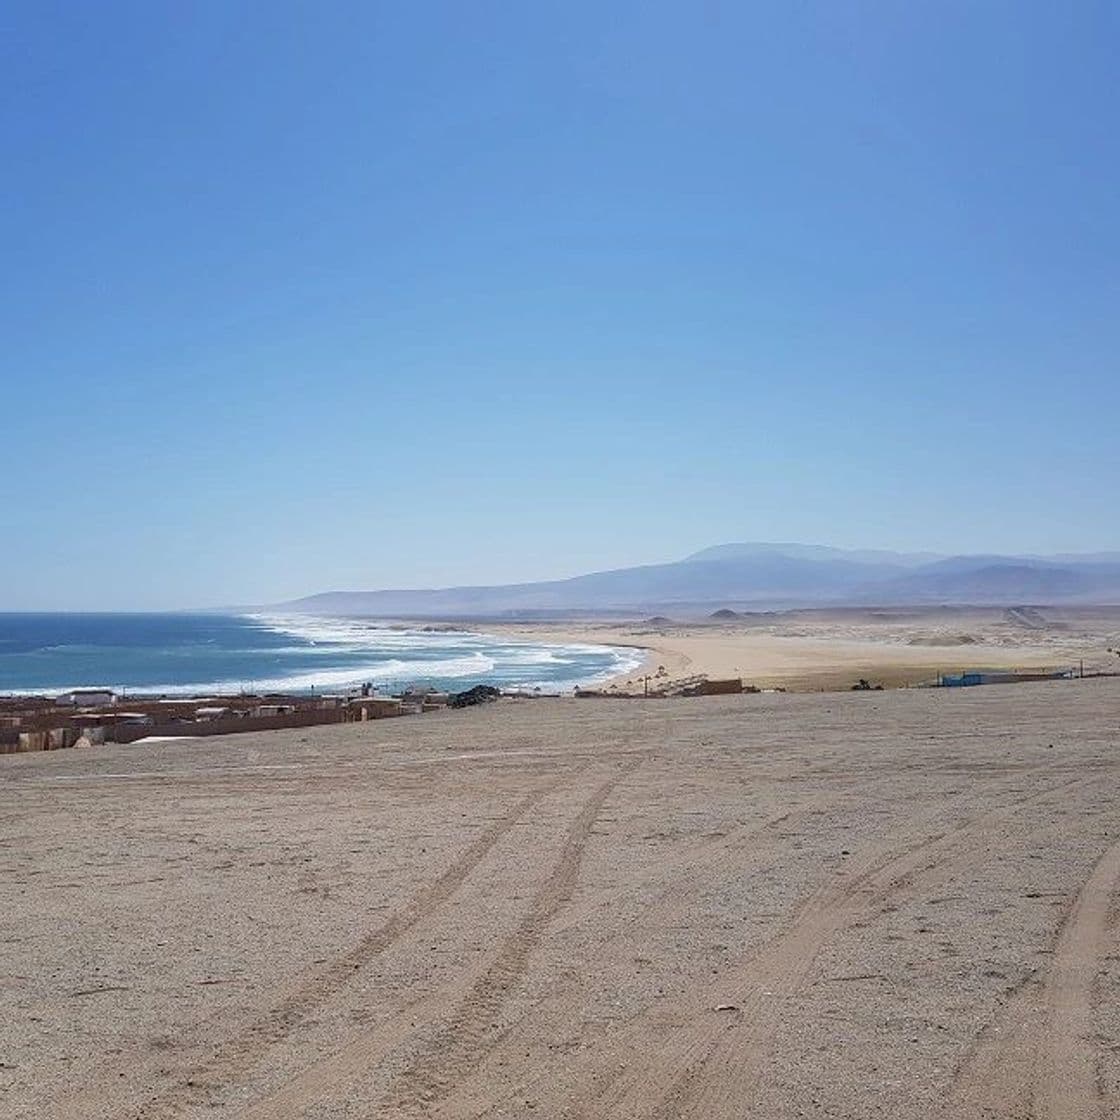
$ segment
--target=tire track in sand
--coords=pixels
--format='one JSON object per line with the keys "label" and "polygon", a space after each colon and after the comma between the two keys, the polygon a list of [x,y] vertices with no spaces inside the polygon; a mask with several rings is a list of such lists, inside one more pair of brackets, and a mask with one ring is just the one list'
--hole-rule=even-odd
{"label": "tire track in sand", "polygon": [[298,986],[242,1032],[222,1042],[210,1058],[179,1076],[177,1085],[151,1099],[135,1114],[147,1118],[176,1115],[189,1106],[203,1102],[209,1091],[235,1083],[273,1047],[284,1042],[297,1025],[351,981],[360,970],[408,934],[414,927],[447,902],[496,844],[541,801],[569,776],[560,775],[522,797],[513,807],[483,830],[433,882],[425,886],[382,924],[370,930],[354,946],[334,959],[329,966]]}
{"label": "tire track in sand", "polygon": [[[429,991],[402,1007],[387,1020],[364,1032],[341,1049],[302,1071],[282,1087],[239,1114],[241,1120],[285,1120],[326,1099],[336,1099],[370,1070],[375,1063],[393,1052],[416,1027],[419,1022],[438,1022],[445,1013],[451,992],[444,986]],[[721,850],[750,836],[805,818],[818,810],[824,799],[816,798],[795,809],[773,814],[762,821],[742,825],[716,838],[704,837],[683,852],[662,862],[659,869],[686,867],[711,856],[713,848]],[[637,767],[632,763],[627,772]]]}
{"label": "tire track in sand", "polygon": [[987,1117],[1008,1114],[1015,1105],[1021,1114],[1043,1120],[1097,1120],[1116,1113],[1114,1103],[1105,1102],[1097,1068],[1098,1051],[1094,1044],[1092,1016],[1095,979],[1110,948],[1109,914],[1120,891],[1120,842],[1105,850],[1071,903],[1055,938],[1052,961],[1042,977],[1033,976],[1016,990],[1000,1015],[986,1028],[960,1070],[955,1088],[953,1115]]}
{"label": "tire track in sand", "polygon": [[303,1070],[286,1084],[238,1114],[242,1120],[286,1120],[327,1099],[337,1099],[372,1068],[395,1052],[424,1024],[440,1023],[437,1033],[402,1069],[390,1089],[391,1102],[374,1115],[422,1109],[452,1092],[458,1080],[500,1041],[500,1032],[490,1029],[504,999],[526,970],[529,957],[553,917],[570,898],[577,879],[586,843],[606,802],[620,781],[645,761],[644,756],[630,761],[592,791],[566,832],[560,852],[547,877],[537,891],[524,918],[481,974],[460,984],[464,992],[451,1016],[446,1015],[449,998],[455,998],[446,986],[429,991],[335,1053]]}
{"label": "tire track in sand", "polygon": [[[1027,805],[1095,779],[1072,779],[1015,797],[954,826],[923,832],[943,811],[935,808],[912,823],[918,834],[900,848],[870,854],[860,867],[837,881],[824,883],[800,905],[789,926],[742,964],[723,974],[682,1005],[658,1009],[657,1026],[661,1040],[655,1052],[637,1050],[625,1070],[611,1069],[590,1094],[576,1091],[577,1106],[588,1115],[656,1117],[660,1120],[742,1114],[757,1093],[780,1020],[780,1003],[801,988],[823,946],[844,927],[876,910],[895,893],[916,881],[947,874],[954,861],[972,859],[976,832],[1012,816]],[[712,1015],[714,1005],[735,1005],[735,1012]],[[597,1080],[585,1068],[584,1086]]]}
{"label": "tire track in sand", "polygon": [[919,837],[899,851],[887,853],[844,882],[819,889],[800,910],[793,928],[754,962],[732,999],[742,1008],[739,1017],[702,1060],[698,1069],[687,1070],[653,1115],[659,1118],[721,1115],[737,1103],[752,1102],[758,1093],[779,1021],[780,1001],[794,994],[805,983],[817,956],[828,940],[855,921],[881,908],[897,891],[950,874],[953,863],[974,858],[975,833],[1012,817],[1026,806],[1090,781],[1086,779],[1070,779],[1011,799],[1003,805],[985,811],[956,826]]}
{"label": "tire track in sand", "polygon": [[568,830],[560,853],[548,876],[538,890],[523,920],[445,1023],[434,1040],[419,1053],[397,1079],[388,1103],[389,1112],[427,1110],[453,1090],[500,1041],[504,1034],[494,1023],[508,995],[527,971],[529,959],[556,913],[570,900],[575,887],[588,838],[607,801],[620,781],[642,763],[639,758],[601,784],[588,798]]}

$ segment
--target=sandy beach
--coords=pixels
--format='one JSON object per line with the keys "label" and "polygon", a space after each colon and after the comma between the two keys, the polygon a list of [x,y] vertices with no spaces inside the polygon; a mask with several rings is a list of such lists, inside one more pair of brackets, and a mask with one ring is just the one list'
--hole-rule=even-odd
{"label": "sandy beach", "polygon": [[978,668],[1036,670],[1081,667],[1087,672],[1120,670],[1120,657],[1109,651],[1120,647],[1120,607],[1046,608],[933,608],[810,610],[748,615],[725,621],[652,619],[638,622],[487,623],[482,629],[540,641],[601,643],[640,647],[650,651],[640,669],[604,683],[621,688],[637,688],[643,676],[664,668],[667,681],[700,674],[715,678],[739,677],[759,687],[804,691],[845,689],[862,677],[889,687],[934,682],[939,674]]}
{"label": "sandy beach", "polygon": [[879,1117],[1106,1116],[1120,1109],[1120,985],[1114,916],[1120,885],[1118,679],[980,688],[644,701],[574,700],[507,701],[465,713],[179,742],[0,758],[0,1000],[0,1113],[47,1120],[402,1117],[697,1118]]}

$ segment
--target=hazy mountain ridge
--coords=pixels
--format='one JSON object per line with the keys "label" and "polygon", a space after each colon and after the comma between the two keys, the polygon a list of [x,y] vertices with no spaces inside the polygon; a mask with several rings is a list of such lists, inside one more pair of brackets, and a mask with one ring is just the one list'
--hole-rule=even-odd
{"label": "hazy mountain ridge", "polygon": [[888,550],[863,549],[857,550],[842,549],[831,546],[794,543],[739,542],[711,546],[685,558],[685,562],[732,559],[764,555],[776,555],[804,559],[826,561],[832,560],[862,563],[881,563],[901,567],[911,567],[947,558],[942,554],[930,552],[906,553]]}
{"label": "hazy mountain ridge", "polygon": [[717,604],[762,609],[832,605],[896,605],[941,603],[995,605],[1120,602],[1120,553],[1054,556],[942,556],[931,553],[900,553],[883,550],[845,550],[816,545],[756,543],[736,543],[706,548],[680,561],[604,571],[558,580],[491,586],[326,592],[279,605],[282,609],[306,613],[433,617],[584,611],[652,612]]}

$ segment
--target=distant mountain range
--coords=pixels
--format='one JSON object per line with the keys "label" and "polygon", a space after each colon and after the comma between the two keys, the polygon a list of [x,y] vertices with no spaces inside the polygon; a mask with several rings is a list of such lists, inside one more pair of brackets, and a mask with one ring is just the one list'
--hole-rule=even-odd
{"label": "distant mountain range", "polygon": [[356,615],[391,618],[524,617],[585,613],[698,613],[714,608],[757,610],[820,606],[962,604],[985,605],[1120,603],[1120,552],[1042,556],[950,556],[870,550],[845,550],[813,544],[735,543],[710,547],[676,562],[603,571],[562,580],[494,586],[326,592],[278,605],[279,610],[327,615]]}

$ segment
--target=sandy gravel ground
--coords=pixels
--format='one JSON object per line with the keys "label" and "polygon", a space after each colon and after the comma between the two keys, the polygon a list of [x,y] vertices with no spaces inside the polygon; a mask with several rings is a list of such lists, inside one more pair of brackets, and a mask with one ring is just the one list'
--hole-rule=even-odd
{"label": "sandy gravel ground", "polygon": [[964,690],[752,696],[670,701],[528,701],[380,723],[0,758],[0,1115],[13,1118],[572,1117],[602,1118],[977,1117],[1095,1118],[1120,1115],[1120,679]]}
{"label": "sandy gravel ground", "polygon": [[484,625],[480,628],[545,641],[570,641],[643,647],[650,653],[640,669],[607,683],[636,687],[642,675],[663,666],[672,680],[702,673],[713,678],[740,677],[760,687],[781,687],[794,690],[833,690],[846,688],[863,676],[889,687],[936,681],[939,673],[954,673],[979,668],[1024,670],[1082,668],[1086,671],[1120,671],[1120,607],[1013,608],[937,607],[929,608],[823,609],[751,614],[730,621],[665,619],[640,622],[570,622]]}

